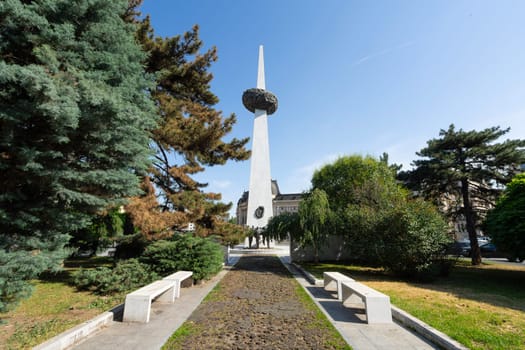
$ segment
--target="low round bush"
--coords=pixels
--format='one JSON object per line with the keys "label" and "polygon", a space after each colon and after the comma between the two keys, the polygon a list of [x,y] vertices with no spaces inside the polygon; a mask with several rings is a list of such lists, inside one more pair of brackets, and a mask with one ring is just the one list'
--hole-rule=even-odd
{"label": "low round bush", "polygon": [[81,290],[90,290],[98,294],[105,295],[114,293],[131,291],[149,283],[160,277],[146,265],[140,262],[136,259],[130,259],[124,261],[118,262],[115,268],[99,267],[95,269],[82,269],[73,275],[73,282],[76,287]]}
{"label": "low round bush", "polygon": [[207,238],[195,237],[189,234],[177,234],[170,240],[160,240],[153,243],[148,246],[140,258],[141,262],[150,266],[152,270],[162,276],[168,275],[180,270],[184,270],[193,271],[193,279],[198,280],[207,279],[219,272],[222,268],[224,255],[222,246]]}
{"label": "low round bush", "polygon": [[364,206],[349,207],[344,218],[349,228],[345,236],[350,243],[348,247],[356,260],[372,266],[381,266],[400,276],[413,277],[424,280],[433,279],[436,275],[446,273],[452,262],[446,259],[444,247],[451,241],[447,234],[446,224],[442,217],[432,205],[421,200],[411,200],[398,203],[391,208],[380,210]]}
{"label": "low round bush", "polygon": [[382,245],[379,256],[381,265],[397,274],[424,279],[430,279],[441,270],[441,266],[437,266],[444,262],[444,247],[451,241],[446,232],[446,224],[442,217],[432,205],[421,200],[414,200],[406,203],[393,210],[384,217],[377,228],[382,234]]}

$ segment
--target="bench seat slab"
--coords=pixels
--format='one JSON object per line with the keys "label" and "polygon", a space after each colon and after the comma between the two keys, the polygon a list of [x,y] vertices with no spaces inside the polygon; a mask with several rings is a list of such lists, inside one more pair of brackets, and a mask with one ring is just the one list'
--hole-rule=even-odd
{"label": "bench seat slab", "polygon": [[342,299],[341,282],[344,281],[354,281],[353,279],[341,273],[337,272],[323,272],[324,285],[324,289],[328,291],[337,291],[338,296],[338,300],[341,301]]}
{"label": "bench seat slab", "polygon": [[175,281],[175,298],[179,298],[180,296],[180,290],[181,282],[186,279],[191,277],[194,273],[191,271],[179,271],[163,278],[163,280]]}

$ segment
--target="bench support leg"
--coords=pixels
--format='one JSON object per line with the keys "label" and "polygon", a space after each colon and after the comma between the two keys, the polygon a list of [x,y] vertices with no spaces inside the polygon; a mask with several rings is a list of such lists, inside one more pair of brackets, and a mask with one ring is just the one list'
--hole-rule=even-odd
{"label": "bench support leg", "polygon": [[337,291],[338,299],[340,301],[342,301],[342,289],[341,285],[343,281],[344,280],[337,280],[329,279],[325,278],[324,283],[324,289],[328,291]]}
{"label": "bench support leg", "polygon": [[391,305],[389,299],[385,298],[375,298],[366,298],[366,308],[367,322],[368,324],[381,323],[392,323]]}
{"label": "bench support leg", "polygon": [[171,288],[169,289],[159,296],[156,300],[157,301],[161,303],[174,303],[176,297],[176,293],[178,289],[177,286],[177,284],[176,284]]}
{"label": "bench support leg", "polygon": [[182,280],[175,280],[175,285],[174,287],[175,291],[174,292],[175,298],[180,298],[180,293]]}
{"label": "bench support leg", "polygon": [[329,279],[325,277],[324,280],[324,289],[328,291],[335,291],[336,287],[338,290],[340,286],[339,285],[336,280],[330,279]]}
{"label": "bench support leg", "polygon": [[148,298],[134,298],[126,297],[124,310],[123,321],[126,322],[138,322],[145,323],[149,322],[150,313],[151,307],[151,300]]}
{"label": "bench support leg", "polygon": [[363,300],[362,297],[348,289],[344,289],[343,291],[341,288],[341,300],[343,304],[347,303],[354,304],[363,304]]}

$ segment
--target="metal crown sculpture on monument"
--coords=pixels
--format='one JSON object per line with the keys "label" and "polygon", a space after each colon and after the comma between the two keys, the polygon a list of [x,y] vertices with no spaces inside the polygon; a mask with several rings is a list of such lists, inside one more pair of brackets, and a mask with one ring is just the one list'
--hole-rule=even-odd
{"label": "metal crown sculpture on monument", "polygon": [[272,114],[277,110],[278,103],[277,98],[273,93],[264,89],[258,88],[252,88],[247,90],[243,93],[242,100],[243,104],[250,112],[254,113],[256,109],[266,111],[268,116]]}

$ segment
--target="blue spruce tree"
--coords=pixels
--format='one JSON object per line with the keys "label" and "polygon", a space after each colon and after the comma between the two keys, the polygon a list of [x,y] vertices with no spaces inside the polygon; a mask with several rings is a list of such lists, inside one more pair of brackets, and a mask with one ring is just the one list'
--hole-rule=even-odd
{"label": "blue spruce tree", "polygon": [[134,38],[135,26],[122,20],[128,6],[128,0],[5,0],[0,3],[0,189],[0,311],[5,311],[32,290],[28,281],[43,271],[57,268],[66,254],[64,247],[68,243],[69,233],[85,226],[94,214],[107,207],[119,205],[124,198],[139,194],[139,179],[150,165],[149,132],[157,126],[154,107],[146,91],[152,87],[153,78],[146,74],[141,63],[146,57]]}

